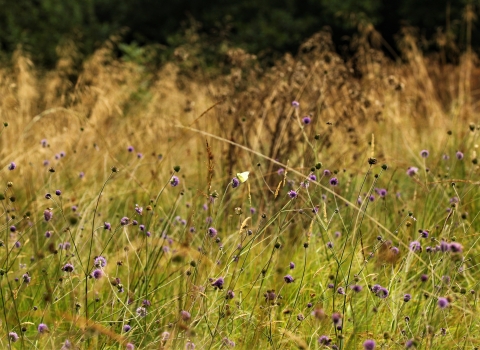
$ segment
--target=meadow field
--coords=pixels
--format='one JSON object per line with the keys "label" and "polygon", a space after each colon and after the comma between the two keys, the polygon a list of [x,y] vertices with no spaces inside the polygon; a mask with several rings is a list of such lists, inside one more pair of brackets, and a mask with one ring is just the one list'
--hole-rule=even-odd
{"label": "meadow field", "polygon": [[269,67],[261,66],[256,57],[234,47],[226,51],[224,63],[213,71],[202,66],[195,43],[176,49],[176,60],[158,67],[149,64],[148,51],[129,59],[117,57],[114,37],[79,66],[74,42],[58,47],[59,60],[55,69],[47,71],[35,67],[27,55],[18,49],[10,64],[0,67],[0,158],[1,162],[0,287],[0,348],[5,349],[393,349],[477,349],[480,345],[480,322],[478,300],[480,277],[480,205],[478,152],[480,84],[477,57],[468,49],[454,65],[441,55],[423,55],[414,37],[406,34],[401,40],[402,55],[395,61],[370,45],[376,33],[367,31],[352,41],[353,55],[346,63],[335,51],[328,32],[320,32],[302,44],[296,55],[287,54]]}

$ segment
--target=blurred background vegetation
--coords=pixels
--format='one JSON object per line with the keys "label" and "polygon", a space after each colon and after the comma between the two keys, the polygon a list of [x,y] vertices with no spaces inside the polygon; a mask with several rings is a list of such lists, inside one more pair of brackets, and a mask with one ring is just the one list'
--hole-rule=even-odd
{"label": "blurred background vegetation", "polygon": [[398,53],[396,37],[404,27],[415,28],[423,50],[433,52],[443,52],[447,60],[454,61],[470,42],[475,50],[480,48],[479,30],[475,23],[480,1],[464,0],[392,0],[388,1],[372,0],[306,0],[302,1],[288,0],[207,0],[203,1],[191,0],[162,1],[158,0],[91,0],[75,1],[53,0],[28,0],[22,1],[0,0],[0,50],[5,61],[20,45],[23,51],[29,53],[35,63],[46,68],[54,66],[60,56],[59,49],[67,40],[75,42],[81,58],[90,54],[114,34],[124,43],[117,46],[118,54],[130,59],[145,59],[145,46],[152,48],[158,62],[171,58],[176,48],[192,41],[206,43],[200,47],[207,66],[216,62],[229,47],[239,47],[257,56],[266,63],[286,52],[296,52],[301,42],[326,26],[330,27],[337,50],[343,54],[348,54],[352,38],[359,29],[373,28],[382,36],[376,35],[377,44],[393,57]]}

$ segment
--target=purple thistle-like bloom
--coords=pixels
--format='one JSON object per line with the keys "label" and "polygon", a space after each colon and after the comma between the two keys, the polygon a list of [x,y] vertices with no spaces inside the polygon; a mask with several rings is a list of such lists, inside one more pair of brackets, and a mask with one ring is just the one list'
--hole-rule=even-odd
{"label": "purple thistle-like bloom", "polygon": [[99,279],[103,276],[103,271],[100,269],[95,269],[92,273],[92,277],[98,280]]}
{"label": "purple thistle-like bloom", "polygon": [[331,242],[327,242],[327,244],[326,244],[328,248],[332,249],[333,247],[333,243]]}
{"label": "purple thistle-like bloom", "polygon": [[208,230],[207,230],[210,237],[213,238],[216,236],[217,236],[217,230],[215,228],[211,227],[209,227]]}
{"label": "purple thistle-like bloom", "polygon": [[170,181],[171,186],[174,187],[178,186],[180,182],[179,178],[176,176],[172,176],[171,180]]}
{"label": "purple thistle-like bloom", "polygon": [[107,263],[107,262],[106,258],[102,256],[97,256],[99,257],[95,257],[94,262],[94,266],[97,267],[105,267]]}
{"label": "purple thistle-like bloom", "polygon": [[127,324],[123,326],[123,332],[127,332],[131,330],[131,326]]}
{"label": "purple thistle-like bloom", "polygon": [[381,198],[385,198],[387,194],[387,190],[385,189],[380,189],[376,192],[380,195]]}
{"label": "purple thistle-like bloom", "polygon": [[111,230],[111,224],[108,222],[104,222],[104,229],[107,230]]}
{"label": "purple thistle-like bloom", "polygon": [[284,168],[280,168],[277,170],[277,174],[281,176],[285,173],[285,169]]}
{"label": "purple thistle-like bloom", "polygon": [[45,333],[49,331],[47,325],[43,323],[40,323],[37,328],[39,333]]}
{"label": "purple thistle-like bloom", "polygon": [[456,153],[456,157],[458,160],[462,160],[464,158],[464,154],[462,152],[458,151]]}
{"label": "purple thistle-like bloom", "polygon": [[321,345],[329,345],[331,341],[331,340],[328,336],[324,335],[323,335],[319,337],[318,342]]}
{"label": "purple thistle-like bloom", "polygon": [[353,285],[350,287],[354,292],[359,293],[361,290],[362,292],[363,287],[359,285]]}
{"label": "purple thistle-like bloom", "polygon": [[372,202],[375,200],[375,196],[374,195],[370,195],[369,197],[369,201]]}
{"label": "purple thistle-like bloom", "polygon": [[8,335],[11,342],[15,342],[19,340],[19,337],[17,333],[15,332],[9,332],[9,334]]}
{"label": "purple thistle-like bloom", "polygon": [[345,289],[343,287],[339,287],[337,290],[337,293],[341,295],[345,295],[346,293],[345,294]]}
{"label": "purple thistle-like bloom", "polygon": [[11,226],[10,227],[10,232],[15,232],[16,231],[16,227],[13,225]]}
{"label": "purple thistle-like bloom", "polygon": [[443,240],[440,243],[439,247],[438,245],[438,250],[445,253],[446,252],[448,252],[450,248],[450,245],[446,242]]}
{"label": "purple thistle-like bloom", "polygon": [[382,286],[378,284],[374,284],[376,285],[372,286],[371,290],[373,291],[371,292],[377,293],[380,289],[381,287],[382,289]]}
{"label": "purple thistle-like bloom", "polygon": [[141,306],[136,309],[136,312],[137,316],[142,317],[146,317],[147,313],[147,309],[145,307]]}
{"label": "purple thistle-like bloom", "polygon": [[421,233],[421,237],[424,238],[428,238],[429,234],[429,231],[427,230],[422,230]]}
{"label": "purple thistle-like bloom", "polygon": [[78,209],[79,208],[75,205],[74,204],[71,208],[73,212],[76,212]]}
{"label": "purple thistle-like bloom", "polygon": [[455,242],[451,242],[449,246],[451,252],[456,253],[461,253],[463,250],[463,246],[459,243]]}
{"label": "purple thistle-like bloom", "polygon": [[420,242],[416,241],[412,241],[409,246],[410,250],[414,252],[419,252],[423,249],[421,249],[421,245]]}
{"label": "purple thistle-like bloom", "polygon": [[294,100],[293,102],[292,100],[292,106],[295,108],[299,108],[299,104],[300,105],[298,101]]}
{"label": "purple thistle-like bloom", "polygon": [[47,166],[51,163],[47,160],[44,160],[43,163],[44,166]]}
{"label": "purple thistle-like bloom", "polygon": [[337,186],[339,182],[337,178],[336,177],[332,177],[334,178],[331,178],[329,182],[331,186]]}
{"label": "purple thistle-like bloom", "polygon": [[187,311],[186,310],[182,310],[180,313],[180,315],[183,321],[187,321],[191,318],[191,314]]}
{"label": "purple thistle-like bloom", "polygon": [[312,174],[309,175],[308,178],[313,181],[316,181],[317,179],[316,175],[312,173]]}
{"label": "purple thistle-like bloom", "polygon": [[16,164],[13,162],[11,162],[8,167],[9,170],[11,171],[15,169],[16,168]]}
{"label": "purple thistle-like bloom", "polygon": [[323,175],[326,176],[330,176],[331,174],[330,170],[326,169],[323,171]]}
{"label": "purple thistle-like bloom", "polygon": [[298,193],[296,191],[292,190],[291,189],[288,193],[288,196],[292,199],[294,199],[298,197]]}
{"label": "purple thistle-like bloom", "polygon": [[134,350],[135,348],[134,344],[130,343],[127,343],[126,346],[126,350]]}
{"label": "purple thistle-like bloom", "polygon": [[250,208],[250,213],[253,214],[257,213],[256,212],[256,209],[253,207]]}
{"label": "purple thistle-like bloom", "polygon": [[289,274],[285,276],[284,275],[284,279],[285,283],[290,284],[288,283],[292,283],[294,282],[294,278],[290,275]]}
{"label": "purple thistle-like bloom", "polygon": [[45,221],[47,222],[51,220],[53,216],[53,215],[52,211],[48,210],[45,210],[43,214],[44,216]]}
{"label": "purple thistle-like bloom", "polygon": [[295,264],[292,262],[289,263],[289,268],[292,269],[296,268],[295,267]]}
{"label": "purple thistle-like bloom", "polygon": [[45,233],[45,237],[48,238],[50,238],[52,234],[52,232],[50,231],[46,231]]}
{"label": "purple thistle-like bloom", "polygon": [[46,193],[45,196],[46,199],[51,199],[51,197],[52,197],[50,193]]}
{"label": "purple thistle-like bloom", "polygon": [[407,293],[408,294],[405,294],[403,298],[404,302],[407,302],[411,300],[411,295]]}
{"label": "purple thistle-like bloom", "polygon": [[120,221],[121,225],[123,226],[128,225],[130,219],[127,217],[123,217]]}
{"label": "purple thistle-like bloom", "polygon": [[193,342],[189,341],[187,341],[185,345],[185,350],[195,350],[195,344]]}
{"label": "purple thistle-like bloom", "polygon": [[383,299],[387,298],[389,294],[389,292],[386,288],[382,287],[381,287],[376,294],[379,297]]}
{"label": "purple thistle-like bloom", "polygon": [[393,252],[392,253],[396,255],[400,253],[398,252],[400,252],[398,247],[392,247],[389,249]]}
{"label": "purple thistle-like bloom", "polygon": [[132,153],[134,151],[134,147],[132,146],[128,146],[127,148],[128,152]]}
{"label": "purple thistle-like bloom", "polygon": [[135,207],[135,212],[136,210],[137,214],[142,215],[143,211],[143,207],[139,207],[137,204]]}
{"label": "purple thistle-like bloom", "polygon": [[137,158],[140,159],[143,157],[143,154],[139,152],[138,154],[137,152]]}
{"label": "purple thistle-like bloom", "polygon": [[139,229],[142,231],[146,230],[145,229],[145,225],[141,224],[140,226],[139,224]]}
{"label": "purple thistle-like bloom", "polygon": [[311,118],[309,116],[305,116],[302,120],[303,124],[307,125],[311,123]]}
{"label": "purple thistle-like bloom", "polygon": [[68,272],[70,272],[68,273],[73,272],[74,268],[72,264],[68,263],[66,264],[62,267],[62,271]]}
{"label": "purple thistle-like bloom", "polygon": [[374,350],[376,345],[375,341],[370,339],[366,340],[363,344],[364,350]]}
{"label": "purple thistle-like bloom", "polygon": [[236,177],[234,177],[231,182],[232,186],[232,188],[237,188],[240,184],[240,182],[238,178]]}
{"label": "purple thistle-like bloom", "polygon": [[441,298],[438,298],[437,304],[439,308],[444,309],[448,307],[449,305],[449,303],[447,299],[443,297],[439,297]]}
{"label": "purple thistle-like bloom", "polygon": [[213,287],[220,289],[223,289],[224,282],[224,278],[222,277],[220,277],[211,284]]}
{"label": "purple thistle-like bloom", "polygon": [[79,174],[79,178],[82,179],[84,178],[85,174],[84,172],[80,172]]}
{"label": "purple thistle-like bloom", "polygon": [[29,283],[31,282],[31,277],[28,273],[24,273],[26,274],[23,274],[22,278],[24,283],[28,284]]}
{"label": "purple thistle-like bloom", "polygon": [[422,150],[420,153],[421,157],[423,158],[427,158],[429,155],[429,151],[427,150]]}
{"label": "purple thistle-like bloom", "polygon": [[55,192],[56,195],[59,196],[60,196],[62,192],[60,192],[62,191],[57,189]]}
{"label": "purple thistle-like bloom", "polygon": [[417,174],[419,169],[416,167],[409,167],[406,172],[408,176],[412,177],[416,175]]}
{"label": "purple thistle-like bloom", "polygon": [[228,290],[227,292],[226,299],[233,299],[235,296],[235,294],[233,290]]}
{"label": "purple thistle-like bloom", "polygon": [[48,143],[49,142],[45,139],[42,139],[41,142],[42,147],[45,147],[43,148],[47,147]]}
{"label": "purple thistle-like bloom", "polygon": [[340,326],[342,323],[342,317],[340,313],[333,313],[332,316],[332,322],[335,324],[333,325]]}
{"label": "purple thistle-like bloom", "polygon": [[428,279],[428,275],[424,274],[422,274],[421,277],[420,276],[422,282],[426,282]]}

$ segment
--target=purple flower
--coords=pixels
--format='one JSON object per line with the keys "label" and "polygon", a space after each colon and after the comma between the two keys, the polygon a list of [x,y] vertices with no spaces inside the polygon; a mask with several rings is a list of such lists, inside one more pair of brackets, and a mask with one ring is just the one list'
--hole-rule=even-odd
{"label": "purple flower", "polygon": [[100,269],[95,269],[92,273],[92,277],[98,280],[99,279],[103,276],[103,271]]}
{"label": "purple flower", "polygon": [[445,160],[449,160],[450,158],[447,154],[443,154],[442,159]]}
{"label": "purple flower", "polygon": [[353,285],[350,287],[354,292],[358,293],[363,290],[362,286],[358,285]]}
{"label": "purple flower", "polygon": [[171,186],[174,187],[178,186],[180,181],[179,182],[179,178],[176,176],[172,176],[171,180],[170,181]]}
{"label": "purple flower", "polygon": [[123,326],[123,332],[127,332],[131,330],[131,326],[127,324]]}
{"label": "purple flower", "polygon": [[333,247],[333,243],[331,242],[327,242],[327,244],[326,244],[328,248],[332,249]]}
{"label": "purple flower", "polygon": [[123,217],[120,221],[121,225],[124,226],[128,224],[129,222],[129,218],[127,217]]}
{"label": "purple flower", "polygon": [[462,152],[458,151],[456,153],[456,157],[458,160],[462,160],[464,158],[464,154]]}
{"label": "purple flower", "polygon": [[437,249],[438,250],[445,253],[446,251],[447,253],[450,249],[450,245],[446,242],[443,240],[440,243],[440,244]]}
{"label": "purple flower", "polygon": [[299,108],[299,104],[300,105],[298,101],[294,100],[293,102],[292,100],[292,106],[295,108]]}
{"label": "purple flower", "polygon": [[138,154],[137,152],[137,158],[140,159],[143,157],[143,154],[139,152]]}
{"label": "purple flower", "polygon": [[11,171],[15,169],[16,168],[16,164],[13,162],[11,162],[8,167],[9,170]]}
{"label": "purple flower", "polygon": [[219,289],[223,289],[224,282],[224,278],[223,277],[219,277],[216,281],[211,284],[214,287]]}
{"label": "purple flower", "polygon": [[371,290],[373,291],[371,292],[377,293],[380,289],[381,287],[382,289],[382,286],[378,284],[374,284],[376,285],[372,286]]}
{"label": "purple flower", "polygon": [[58,188],[55,192],[56,195],[59,196],[61,195],[61,190],[58,190]]}
{"label": "purple flower", "polygon": [[411,300],[411,295],[407,293],[408,294],[405,294],[403,298],[404,302],[407,302]]}
{"label": "purple flower", "polygon": [[423,158],[427,158],[429,155],[429,151],[427,150],[422,150],[420,153],[421,157]]}
{"label": "purple flower", "polygon": [[106,258],[102,256],[97,256],[99,257],[95,257],[94,262],[94,266],[97,267],[105,267],[107,263],[107,262]]}
{"label": "purple flower", "polygon": [[180,313],[180,315],[183,321],[187,321],[191,318],[191,314],[187,311],[186,310],[182,310]]}
{"label": "purple flower", "polygon": [[50,231],[46,231],[45,233],[45,237],[48,238],[50,238],[52,234],[52,232]]}
{"label": "purple flower", "polygon": [[437,304],[439,308],[444,309],[448,307],[449,305],[449,303],[447,299],[443,297],[439,297],[441,298],[438,298]]}
{"label": "purple flower", "polygon": [[381,198],[385,198],[387,194],[387,190],[385,189],[378,189],[377,193],[379,194]]}
{"label": "purple flower", "polygon": [[342,317],[340,313],[333,313],[332,316],[332,321],[334,324],[334,325],[338,326],[342,324]]}
{"label": "purple flower", "polygon": [[48,326],[45,324],[44,323],[40,323],[37,328],[39,333],[45,333],[49,331]]}
{"label": "purple flower", "polygon": [[226,299],[233,299],[235,296],[235,294],[233,290],[228,290],[227,292]]}
{"label": "purple flower", "polygon": [[232,188],[237,188],[240,184],[240,182],[238,178],[234,177],[231,182],[232,186]]}
{"label": "purple flower", "polygon": [[369,340],[366,340],[363,344],[364,349],[367,350],[374,350],[376,345],[375,341],[373,340],[367,339]]}
{"label": "purple flower", "polygon": [[217,230],[215,228],[211,227],[209,227],[208,230],[207,230],[210,237],[213,238],[217,235]]}
{"label": "purple flower", "polygon": [[111,230],[111,224],[108,222],[104,222],[104,229],[107,230]]}
{"label": "purple flower", "polygon": [[424,274],[421,275],[421,280],[422,282],[426,282],[428,279],[428,275]]}
{"label": "purple flower", "polygon": [[136,210],[137,214],[142,215],[143,211],[143,207],[139,207],[138,205],[135,205],[135,212]]}
{"label": "purple flower", "polygon": [[328,336],[324,335],[323,335],[319,337],[318,342],[321,345],[329,345],[331,341],[331,340]]}
{"label": "purple flower", "polygon": [[48,160],[44,160],[43,163],[44,166],[48,166],[50,162]]}
{"label": "purple flower", "polygon": [[289,274],[285,276],[284,277],[285,284],[286,283],[288,284],[294,282],[294,278],[290,275]]}
{"label": "purple flower", "polygon": [[82,179],[83,179],[85,175],[84,172],[80,172],[79,174],[79,178]]}
{"label": "purple flower", "polygon": [[285,173],[285,169],[284,168],[280,168],[277,170],[277,174],[281,176]]}
{"label": "purple flower", "polygon": [[392,253],[396,255],[399,254],[399,248],[397,247],[392,247],[389,249],[393,252]]}
{"label": "purple flower", "polygon": [[421,237],[424,238],[428,238],[429,234],[429,231],[427,230],[421,230]]}
{"label": "purple flower", "polygon": [[128,152],[132,153],[134,151],[134,147],[132,146],[128,146],[127,148]]}
{"label": "purple flower", "polygon": [[42,139],[41,142],[42,147],[45,147],[43,148],[47,147],[48,143],[46,139]]}
{"label": "purple flower", "polygon": [[291,189],[288,193],[288,196],[292,199],[294,199],[298,197],[298,193],[296,191],[292,190]]}
{"label": "purple flower", "polygon": [[331,174],[330,170],[326,169],[323,171],[323,175],[326,176],[330,176]]}
{"label": "purple flower", "polygon": [[416,241],[412,241],[409,246],[410,250],[414,252],[421,252],[422,249],[421,246],[420,242]]}
{"label": "purple flower", "polygon": [[419,169],[416,167],[409,167],[406,172],[408,176],[412,177],[416,175],[417,174]]}
{"label": "purple flower", "polygon": [[253,207],[250,208],[250,213],[253,214],[257,213],[256,212],[256,209]]}
{"label": "purple flower", "polygon": [[52,211],[51,211],[47,209],[48,210],[45,210],[43,214],[44,216],[45,221],[47,222],[51,220],[53,216],[53,215]]}
{"label": "purple flower", "polygon": [[62,271],[68,272],[70,272],[68,273],[73,272],[74,268],[72,264],[68,263],[66,264],[62,267]]}
{"label": "purple flower", "polygon": [[311,118],[309,116],[305,116],[302,120],[303,124],[307,125],[311,123]]}
{"label": "purple flower", "polygon": [[141,224],[140,226],[139,224],[139,229],[142,231],[146,230],[145,229],[145,225]]}
{"label": "purple flower", "polygon": [[337,290],[337,293],[341,295],[345,295],[345,289],[343,287],[339,287]]}
{"label": "purple flower", "polygon": [[185,345],[185,350],[195,350],[195,344],[193,342],[189,341],[187,341]]}
{"label": "purple flower", "polygon": [[337,178],[336,177],[332,177],[334,178],[331,178],[329,182],[331,186],[337,186],[339,182]]}
{"label": "purple flower", "polygon": [[134,350],[135,348],[134,344],[130,343],[127,343],[126,346],[126,350]]}
{"label": "purple flower", "polygon": [[267,291],[264,295],[265,299],[267,302],[270,301],[274,301],[276,297],[275,291],[273,290],[267,290]]}
{"label": "purple flower", "polygon": [[388,297],[389,293],[389,292],[386,288],[382,287],[381,287],[376,294],[378,297],[384,299]]}
{"label": "purple flower", "polygon": [[13,225],[11,226],[10,227],[10,232],[15,232],[16,231],[16,227]]}
{"label": "purple flower", "polygon": [[313,174],[311,174],[307,177],[312,181],[316,181],[317,179],[316,175],[312,173]]}
{"label": "purple flower", "polygon": [[60,152],[60,157],[62,158],[66,156],[66,153],[63,151]]}
{"label": "purple flower", "polygon": [[461,253],[463,250],[463,246],[460,244],[456,242],[452,242],[449,247],[451,252],[456,253]]}
{"label": "purple flower", "polygon": [[146,317],[147,313],[147,309],[145,307],[141,306],[136,309],[136,312],[137,316],[142,317]]}
{"label": "purple flower", "polygon": [[17,333],[15,332],[9,332],[9,334],[8,335],[11,342],[15,342],[19,340],[19,337]]}
{"label": "purple flower", "polygon": [[289,268],[292,269],[296,268],[295,267],[295,264],[292,262],[289,263]]}
{"label": "purple flower", "polygon": [[71,208],[73,212],[76,212],[78,208],[76,205],[73,205]]}
{"label": "purple flower", "polygon": [[28,284],[29,282],[30,284],[31,279],[30,274],[29,276],[28,272],[24,274],[23,274],[22,278],[24,283]]}

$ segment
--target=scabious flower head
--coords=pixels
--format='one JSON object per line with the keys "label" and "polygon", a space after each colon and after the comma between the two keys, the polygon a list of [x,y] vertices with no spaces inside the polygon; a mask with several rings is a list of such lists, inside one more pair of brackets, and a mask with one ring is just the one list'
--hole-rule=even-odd
{"label": "scabious flower head", "polygon": [[170,185],[173,187],[175,187],[179,185],[180,181],[178,177],[176,176],[172,176],[172,177],[170,181]]}
{"label": "scabious flower head", "polygon": [[139,224],[139,229],[142,231],[146,230],[145,229],[145,225],[141,224],[140,226]]}
{"label": "scabious flower head", "polygon": [[292,262],[289,263],[289,268],[292,269],[296,268],[295,267],[295,264]]}
{"label": "scabious flower head", "polygon": [[215,228],[211,227],[209,227],[208,230],[207,230],[210,237],[213,238],[216,236],[217,236],[217,230]]}
{"label": "scabious flower head", "polygon": [[424,274],[422,274],[421,277],[420,276],[422,282],[426,282],[428,279],[428,275]]}
{"label": "scabious flower head", "polygon": [[8,167],[9,170],[11,171],[15,169],[16,168],[16,164],[13,162],[11,162]]}
{"label": "scabious flower head", "polygon": [[82,179],[84,178],[85,174],[84,172],[80,172],[79,174],[79,178]]}
{"label": "scabious flower head", "polygon": [[50,231],[46,231],[45,233],[45,237],[48,238],[50,238],[52,234],[52,232]]}
{"label": "scabious flower head", "polygon": [[332,316],[332,321],[336,326],[341,325],[342,321],[342,317],[340,313],[333,313]]}
{"label": "scabious flower head", "polygon": [[303,124],[307,125],[311,123],[311,118],[309,116],[305,116],[302,120]]}
{"label": "scabious flower head", "polygon": [[48,326],[46,325],[47,324],[41,323],[39,324],[37,329],[39,333],[45,333],[49,331]]}
{"label": "scabious flower head", "polygon": [[286,283],[288,284],[294,282],[294,278],[290,275],[289,274],[285,276],[284,277],[285,284]]}
{"label": "scabious flower head", "polygon": [[214,281],[211,285],[214,287],[219,289],[223,289],[224,282],[224,278],[222,277],[220,277]]}
{"label": "scabious flower head", "polygon": [[381,198],[385,198],[387,194],[387,190],[385,189],[378,189],[377,193],[379,194]]}
{"label": "scabious flower head", "polygon": [[312,173],[313,174],[311,174],[308,176],[309,180],[314,181],[318,180],[317,179],[317,176],[316,175]]}
{"label": "scabious flower head", "polygon": [[145,307],[141,306],[136,309],[136,312],[137,316],[141,317],[145,317],[147,314],[147,309]]}
{"label": "scabious flower head", "polygon": [[409,167],[406,172],[408,176],[412,177],[416,175],[417,174],[419,169],[416,167]]}
{"label": "scabious flower head", "polygon": [[381,287],[376,294],[378,297],[384,299],[388,297],[389,293],[389,292],[386,288],[382,287]]}
{"label": "scabious flower head", "polygon": [[427,150],[422,150],[420,153],[421,157],[423,158],[427,158],[429,155],[429,151]]}
{"label": "scabious flower head", "polygon": [[378,284],[375,284],[375,285],[371,287],[372,292],[377,293],[380,289],[381,287],[382,289],[382,286]]}
{"label": "scabious flower head", "polygon": [[437,304],[439,308],[444,309],[448,307],[449,305],[449,303],[447,299],[443,297],[439,297],[441,298],[438,298]]}
{"label": "scabious flower head", "polygon": [[327,244],[326,244],[328,248],[332,249],[333,247],[333,243],[331,242],[327,242]]}
{"label": "scabious flower head", "polygon": [[31,282],[31,278],[29,274],[28,273],[28,272],[22,275],[23,282],[27,284]]}
{"label": "scabious flower head", "polygon": [[10,232],[15,232],[16,231],[16,227],[13,225],[11,226],[10,227]]}
{"label": "scabious flower head", "polygon": [[376,345],[375,341],[370,339],[369,339],[367,340],[363,343],[363,345],[364,349],[367,350],[374,350]]}
{"label": "scabious flower head", "polygon": [[235,294],[233,290],[228,290],[227,292],[226,299],[233,299],[235,296]]}
{"label": "scabious flower head", "polygon": [[463,246],[459,243],[455,242],[451,242],[449,246],[451,252],[454,253],[461,253],[463,250]]}
{"label": "scabious flower head", "polygon": [[11,342],[15,342],[19,340],[19,337],[17,333],[15,332],[9,332],[9,335],[8,335]]}
{"label": "scabious flower head", "polygon": [[47,147],[48,143],[49,142],[45,139],[42,139],[41,142],[42,147],[45,147],[43,148]]}
{"label": "scabious flower head", "polygon": [[391,247],[390,249],[392,253],[396,255],[399,254],[400,250],[399,252],[399,248],[394,246],[395,247]]}
{"label": "scabious flower head", "polygon": [[123,332],[127,332],[131,330],[131,326],[127,324],[123,326]]}
{"label": "scabious flower head", "polygon": [[440,243],[440,244],[437,249],[438,250],[445,253],[446,251],[447,253],[450,249],[450,245],[448,243],[443,240]]}
{"label": "scabious flower head", "polygon": [[191,314],[187,311],[186,310],[182,310],[180,313],[180,315],[183,321],[187,321],[191,318]]}
{"label": "scabious flower head", "polygon": [[240,184],[240,180],[236,177],[234,177],[231,182],[232,188],[237,188]]}
{"label": "scabious flower head", "polygon": [[292,100],[292,105],[294,108],[298,108],[300,104],[299,103],[298,101],[294,100],[293,102]]}
{"label": "scabious flower head", "polygon": [[462,152],[458,151],[456,153],[456,157],[458,160],[462,160],[464,158],[464,154]]}
{"label": "scabious flower head", "polygon": [[105,267],[107,263],[107,262],[106,258],[102,256],[99,256],[94,258],[94,266],[97,267]]}
{"label": "scabious flower head", "polygon": [[412,241],[409,246],[410,250],[414,252],[419,252],[423,249],[421,249],[421,245],[420,242],[416,241]]}
{"label": "scabious flower head", "polygon": [[120,221],[121,225],[124,226],[128,224],[129,222],[129,218],[127,217],[123,217]]}
{"label": "scabious flower head", "polygon": [[111,230],[111,224],[108,222],[104,222],[104,229],[107,230]]}
{"label": "scabious flower head", "polygon": [[126,348],[126,350],[134,350],[135,348],[134,344],[131,343],[127,343]]}
{"label": "scabious flower head", "polygon": [[331,186],[337,186],[339,182],[337,178],[336,177],[332,177],[329,182]]}
{"label": "scabious flower head", "polygon": [[345,295],[346,293],[345,294],[345,289],[343,287],[339,287],[337,290],[337,293],[341,295]]}
{"label": "scabious flower head", "polygon": [[323,335],[319,337],[318,342],[321,345],[329,345],[331,341],[331,340],[328,336],[324,335]]}
{"label": "scabious flower head", "polygon": [[359,285],[353,285],[350,287],[354,292],[359,293],[361,290],[362,292],[363,287]]}
{"label": "scabious flower head", "polygon": [[411,300],[411,295],[407,293],[408,294],[405,294],[403,298],[404,302],[407,302]]}
{"label": "scabious flower head", "polygon": [[103,276],[103,271],[100,269],[96,269],[92,272],[92,276],[93,278],[98,280],[99,279]]}
{"label": "scabious flower head", "polygon": [[185,346],[185,350],[195,350],[195,344],[193,342],[189,341],[187,341]]}
{"label": "scabious flower head", "polygon": [[132,153],[134,151],[134,147],[132,146],[128,146],[127,148],[128,152]]}
{"label": "scabious flower head", "polygon": [[53,215],[52,211],[47,209],[48,210],[45,210],[43,214],[44,216],[45,221],[47,222],[51,220],[53,216]]}
{"label": "scabious flower head", "polygon": [[68,272],[70,272],[68,273],[73,272],[74,268],[72,264],[68,263],[66,264],[62,267],[62,271]]}
{"label": "scabious flower head", "polygon": [[323,171],[323,175],[326,176],[330,176],[331,174],[330,170],[326,169]]}
{"label": "scabious flower head", "polygon": [[296,191],[292,190],[291,189],[288,193],[288,196],[293,199],[294,199],[298,197],[298,193]]}
{"label": "scabious flower head", "polygon": [[137,203],[135,206],[135,210],[137,214],[142,215],[143,211],[143,207],[139,207]]}
{"label": "scabious flower head", "polygon": [[429,234],[429,231],[427,230],[421,230],[421,237],[424,238],[428,238]]}

